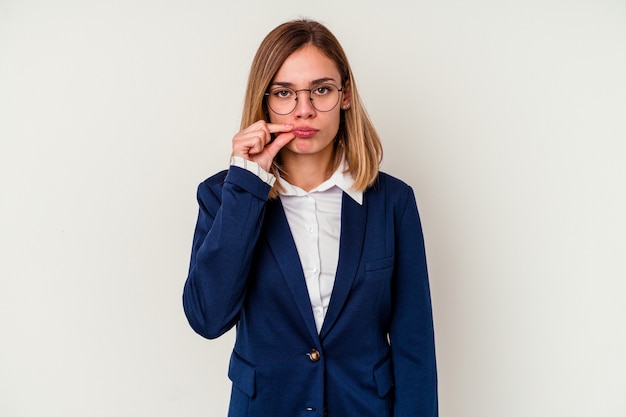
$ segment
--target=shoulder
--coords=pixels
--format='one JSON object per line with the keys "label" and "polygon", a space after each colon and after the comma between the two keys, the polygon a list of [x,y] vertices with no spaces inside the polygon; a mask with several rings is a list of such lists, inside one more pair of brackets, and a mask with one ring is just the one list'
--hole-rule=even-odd
{"label": "shoulder", "polygon": [[231,190],[239,194],[246,194],[262,200],[267,200],[271,186],[254,173],[246,169],[236,166],[232,166],[227,170],[223,170],[208,178],[199,185],[198,190],[198,198],[211,198],[217,200],[221,200],[222,191],[226,186]]}
{"label": "shoulder", "polygon": [[247,170],[236,166],[231,166],[230,169],[218,172],[205,180],[199,185],[199,189],[221,190],[226,182],[232,183],[245,186],[249,182],[258,183],[258,177]]}
{"label": "shoulder", "polygon": [[379,172],[378,177],[378,182],[384,184],[384,186],[397,190],[403,190],[407,191],[411,190],[411,186],[402,180],[396,177],[390,175],[384,172]]}
{"label": "shoulder", "polygon": [[214,188],[216,187],[221,188],[223,185],[228,172],[228,170],[223,170],[206,179],[200,183],[200,188]]}
{"label": "shoulder", "polygon": [[226,178],[228,170],[223,170],[206,179],[199,184],[198,191],[201,192],[205,192],[211,190],[217,190],[222,188]]}
{"label": "shoulder", "polygon": [[375,212],[380,212],[393,213],[394,217],[401,218],[408,212],[417,213],[417,204],[413,189],[411,186],[402,180],[380,171],[375,182],[365,191],[364,196],[367,200],[370,208]]}
{"label": "shoulder", "polygon": [[402,180],[383,172],[379,172],[377,179],[374,182],[365,192],[367,194],[378,195],[386,199],[399,200],[406,201],[406,197],[413,195],[413,191],[410,185]]}

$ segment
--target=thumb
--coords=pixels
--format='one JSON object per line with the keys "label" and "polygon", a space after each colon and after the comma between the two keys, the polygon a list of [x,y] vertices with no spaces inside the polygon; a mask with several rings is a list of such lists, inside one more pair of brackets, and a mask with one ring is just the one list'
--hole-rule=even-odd
{"label": "thumb", "polygon": [[269,144],[264,147],[271,156],[273,160],[280,150],[292,140],[296,137],[292,132],[287,132],[279,135]]}

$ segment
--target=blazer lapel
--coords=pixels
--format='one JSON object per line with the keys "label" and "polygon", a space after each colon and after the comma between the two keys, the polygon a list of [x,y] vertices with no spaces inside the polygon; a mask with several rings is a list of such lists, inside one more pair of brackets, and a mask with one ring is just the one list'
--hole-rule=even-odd
{"label": "blazer lapel", "polygon": [[284,278],[295,300],[298,309],[311,335],[317,340],[318,336],[307,287],[299,256],[281,203],[279,199],[268,201],[265,218],[266,238],[281,270]]}
{"label": "blazer lapel", "polygon": [[350,197],[344,193],[342,199],[341,228],[339,257],[335,280],[330,302],[320,334],[320,338],[324,337],[337,319],[341,312],[350,290],[358,269],[362,252],[364,241],[367,216],[367,199],[364,194],[363,205],[360,205]]}

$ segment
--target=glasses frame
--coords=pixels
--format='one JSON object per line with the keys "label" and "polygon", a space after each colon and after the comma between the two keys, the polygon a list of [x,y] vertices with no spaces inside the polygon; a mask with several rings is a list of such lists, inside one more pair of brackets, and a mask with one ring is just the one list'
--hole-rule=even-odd
{"label": "glasses frame", "polygon": [[[295,104],[292,110],[286,113],[280,113],[275,111],[269,104],[269,100],[267,100],[267,105],[270,110],[276,114],[283,116],[288,115],[295,111],[297,107],[298,97],[298,93],[306,91],[309,93],[309,99],[313,108],[317,111],[322,112],[329,112],[335,109],[339,103],[341,99],[341,92],[343,92],[344,88],[338,88],[335,84],[329,83],[320,83],[322,84],[316,85],[309,89],[300,89],[296,90],[288,87],[279,87],[291,91],[295,94],[294,100]],[[326,85],[330,85],[337,89],[338,94],[336,103],[328,110],[320,110],[315,106],[314,101],[312,95],[312,91],[321,86],[325,86]],[[267,98],[270,96],[270,92],[265,92],[263,96]]]}

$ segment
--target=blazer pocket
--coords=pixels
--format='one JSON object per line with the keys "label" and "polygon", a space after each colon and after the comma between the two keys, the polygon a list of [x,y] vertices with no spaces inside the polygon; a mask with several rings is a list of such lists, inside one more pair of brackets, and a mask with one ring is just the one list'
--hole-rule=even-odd
{"label": "blazer pocket", "polygon": [[379,365],[375,367],[373,372],[375,381],[377,386],[377,391],[380,398],[383,398],[389,394],[394,385],[394,381],[392,361],[390,356]]}
{"label": "blazer pocket", "polygon": [[254,367],[238,355],[237,353],[233,352],[229,363],[228,376],[235,386],[251,398],[255,395],[255,386],[256,372]]}
{"label": "blazer pocket", "polygon": [[390,257],[372,260],[365,263],[365,274],[368,279],[382,279],[386,278],[391,277],[393,272],[394,260],[394,256]]}

